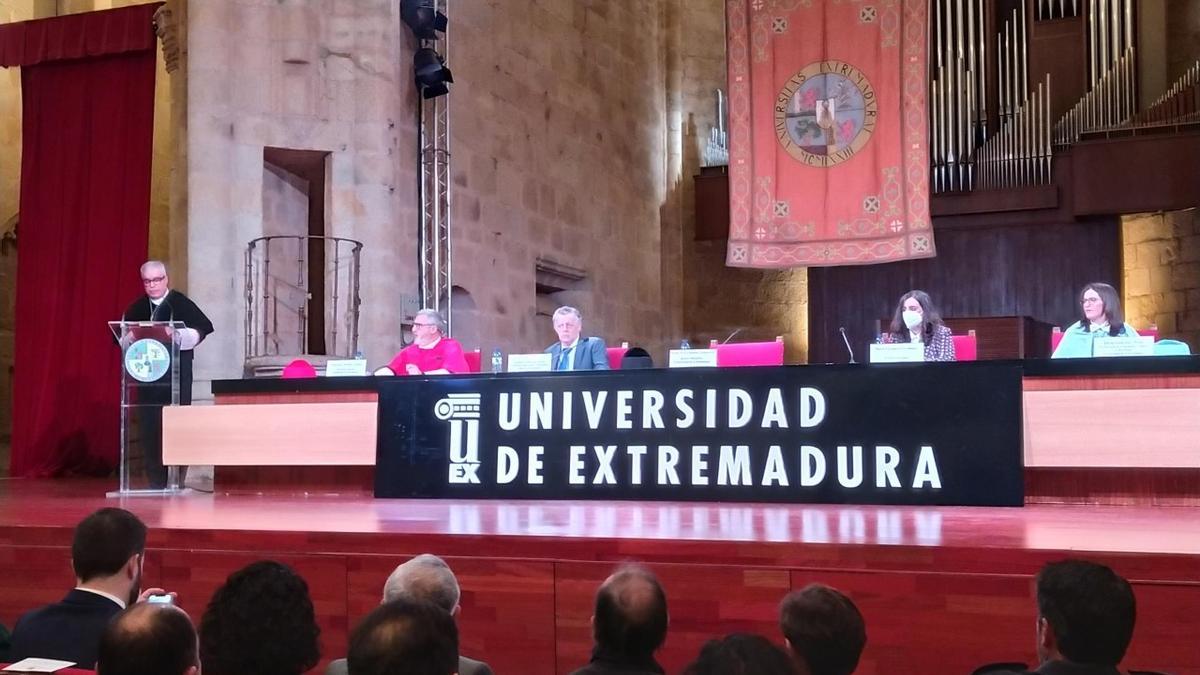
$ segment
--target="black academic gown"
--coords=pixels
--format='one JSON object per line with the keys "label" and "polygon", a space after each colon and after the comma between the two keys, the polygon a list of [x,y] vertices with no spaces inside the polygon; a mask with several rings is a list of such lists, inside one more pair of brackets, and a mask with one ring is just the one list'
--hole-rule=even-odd
{"label": "black academic gown", "polygon": [[[166,487],[168,473],[162,463],[161,442],[161,407],[152,404],[170,405],[170,388],[162,385],[163,379],[169,378],[169,373],[156,382],[137,389],[138,403],[151,405],[139,405],[136,413],[140,430],[146,474],[150,487],[158,489]],[[127,322],[146,321],[180,321],[188,328],[197,330],[201,341],[214,330],[212,323],[193,301],[181,292],[171,290],[157,307],[145,295],[132,303],[122,317]],[[193,350],[181,350],[179,357],[179,405],[191,405],[193,376],[192,371]]]}
{"label": "black academic gown", "polygon": [[[123,314],[124,321],[179,321],[184,323],[186,327],[197,330],[201,341],[214,331],[213,325],[209,319],[190,298],[178,291],[170,290],[162,302],[156,308],[145,295],[133,302]],[[181,350],[179,360],[180,396],[180,405],[188,405],[191,401],[191,392],[193,379],[192,370],[193,355],[192,350]],[[163,387],[156,387],[155,390],[162,391]],[[169,403],[169,389],[166,396]]]}

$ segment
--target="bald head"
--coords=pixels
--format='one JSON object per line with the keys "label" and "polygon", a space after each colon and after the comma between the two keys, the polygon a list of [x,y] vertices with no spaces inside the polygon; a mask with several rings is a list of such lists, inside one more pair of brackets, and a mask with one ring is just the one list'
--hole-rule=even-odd
{"label": "bald head", "polygon": [[602,583],[597,592],[593,623],[594,637],[597,644],[610,652],[634,659],[649,658],[665,640],[668,621],[667,603],[664,592],[656,577],[646,568],[635,565],[628,565],[621,568]]}
{"label": "bald head", "polygon": [[96,668],[98,674],[109,675],[195,675],[199,667],[197,635],[195,628],[187,614],[173,605],[138,603],[120,613],[109,623],[101,637]]}
{"label": "bald head", "polygon": [[460,590],[456,577],[445,562],[439,557],[429,554],[422,554],[398,566],[389,577],[385,584],[383,594],[383,603],[401,599],[417,602],[432,603],[453,616],[459,607]]}

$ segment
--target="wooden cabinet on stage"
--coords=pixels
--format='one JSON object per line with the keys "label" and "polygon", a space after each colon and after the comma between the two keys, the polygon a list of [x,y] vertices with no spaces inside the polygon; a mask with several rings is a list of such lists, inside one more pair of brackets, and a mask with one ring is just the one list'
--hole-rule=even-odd
{"label": "wooden cabinet on stage", "polygon": [[1003,317],[981,317],[947,318],[943,321],[952,331],[954,335],[966,335],[970,330],[974,330],[977,340],[978,360],[993,359],[1013,359],[1046,358],[1050,357],[1050,343],[1053,325],[1025,316],[1005,316]]}

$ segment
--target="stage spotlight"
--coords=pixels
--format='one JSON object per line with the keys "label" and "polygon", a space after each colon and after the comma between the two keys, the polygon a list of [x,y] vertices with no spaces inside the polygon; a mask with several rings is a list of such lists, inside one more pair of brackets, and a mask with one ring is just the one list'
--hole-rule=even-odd
{"label": "stage spotlight", "polygon": [[429,99],[448,94],[448,85],[453,82],[452,73],[445,65],[443,58],[434,49],[426,47],[417,50],[414,55],[414,72],[416,83],[424,98]]}
{"label": "stage spotlight", "polygon": [[447,17],[436,9],[436,0],[401,0],[401,16],[404,23],[410,27],[416,37],[423,40],[432,40],[437,39],[437,32],[446,32],[447,24]]}

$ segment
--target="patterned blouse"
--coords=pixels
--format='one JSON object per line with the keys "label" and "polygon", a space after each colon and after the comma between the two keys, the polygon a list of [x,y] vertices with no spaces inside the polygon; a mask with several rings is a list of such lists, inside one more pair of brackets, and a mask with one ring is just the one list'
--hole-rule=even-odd
{"label": "patterned blouse", "polygon": [[[944,325],[939,324],[934,327],[932,336],[924,344],[924,361],[956,361],[955,349],[951,330]],[[883,343],[906,343],[911,342],[911,335],[907,330],[902,333],[885,333],[882,337]]]}

